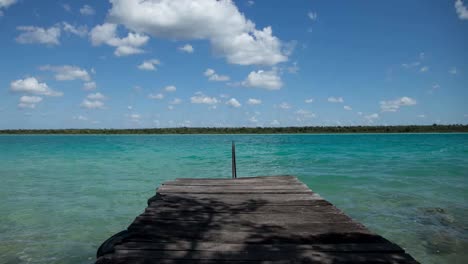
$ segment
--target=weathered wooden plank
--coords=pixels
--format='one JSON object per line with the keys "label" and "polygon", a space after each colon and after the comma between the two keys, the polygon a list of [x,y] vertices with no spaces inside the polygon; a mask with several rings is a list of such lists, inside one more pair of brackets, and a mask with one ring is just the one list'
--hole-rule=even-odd
{"label": "weathered wooden plank", "polygon": [[269,206],[283,207],[310,206],[315,207],[310,210],[316,210],[326,205],[332,205],[331,203],[323,199],[301,200],[275,201],[257,200],[247,199],[241,202],[237,201],[233,202],[225,201],[223,202],[211,199],[184,199],[183,197],[175,198],[169,198],[166,195],[163,200],[160,194],[158,194],[148,200],[148,206],[152,208],[163,206],[165,207],[180,208],[190,208],[202,210],[205,208],[216,209],[224,208],[230,211],[243,210],[247,212],[255,210],[260,210]]}
{"label": "weathered wooden plank", "polygon": [[157,191],[161,194],[166,194],[170,193],[181,194],[222,194],[220,195],[229,194],[249,194],[247,195],[254,194],[269,194],[273,195],[278,194],[312,194],[314,193],[310,190],[254,190],[232,190],[226,189],[228,190],[217,189],[195,190],[185,190],[182,188],[178,189],[172,189],[174,190],[166,189],[162,189]]}
{"label": "weathered wooden plank", "polygon": [[237,214],[235,215],[223,213],[207,213],[193,214],[189,213],[185,214],[175,213],[176,214],[156,212],[156,213],[147,212],[137,217],[132,224],[151,224],[155,225],[159,223],[174,222],[179,222],[183,224],[188,221],[193,225],[202,224],[210,221],[219,224],[225,224],[238,223],[244,225],[264,224],[265,225],[293,224],[310,223],[324,223],[345,222],[353,221],[353,220],[344,214],[330,213],[318,214],[308,213],[301,217],[300,215],[280,214]]}
{"label": "weathered wooden plank", "polygon": [[187,241],[179,241],[176,243],[154,243],[150,242],[146,243],[138,242],[128,242],[122,245],[118,245],[114,248],[117,250],[167,250],[176,251],[174,250],[190,251],[188,250],[205,251],[234,252],[239,251],[246,251],[246,247],[248,247],[248,251],[258,252],[263,251],[268,253],[272,250],[276,252],[280,252],[284,251],[291,252],[299,250],[303,251],[308,250],[327,252],[385,252],[404,253],[403,249],[397,245],[389,242],[387,243],[363,243],[347,244],[343,243],[339,244],[274,244],[270,245],[262,244],[250,244],[248,245],[240,243],[236,244],[221,243],[203,242],[199,242],[195,243]]}
{"label": "weathered wooden plank", "polygon": [[[242,231],[237,231],[232,228],[224,227],[219,227],[208,225],[189,225],[185,228],[180,227],[180,225],[170,227],[160,228],[148,226],[130,226],[128,229],[130,233],[126,241],[138,241],[145,240],[163,242],[169,243],[181,240],[188,240],[208,242],[229,243],[237,243],[241,241],[244,243],[257,243],[261,244],[278,243],[292,243],[296,244],[329,242],[333,243],[334,239],[338,239],[344,243],[364,243],[369,239],[374,241],[380,238],[363,228],[351,227],[347,224],[342,224],[338,223],[331,225],[316,225],[320,230],[316,229],[312,230],[299,230],[292,228],[283,230],[266,225],[260,227],[253,230],[248,230],[245,226]],[[173,229],[178,228],[178,230]]]}
{"label": "weathered wooden plank", "polygon": [[[206,263],[205,260],[215,260],[219,262],[228,261],[261,261],[261,263],[393,263],[416,263],[409,255],[402,253],[383,253],[385,252],[372,253],[358,252],[360,253],[325,252],[309,250],[299,251],[284,251],[278,252],[271,250],[270,254],[261,254],[266,251],[254,252],[246,251],[226,252],[190,251],[157,251],[135,250],[119,250],[114,253],[112,258],[116,261],[132,259],[145,259],[145,261],[156,261],[154,262],[126,262],[129,263],[161,263],[159,260],[166,260],[162,263],[181,263],[177,260],[185,260],[198,261],[195,263]],[[113,263],[126,263],[124,262],[110,262]],[[176,260],[175,262],[169,262]]]}
{"label": "weathered wooden plank", "polygon": [[223,203],[227,204],[238,203],[259,203],[263,204],[268,203],[280,203],[305,200],[305,201],[320,200],[324,199],[317,194],[313,193],[284,194],[266,193],[257,193],[246,195],[241,195],[229,193],[224,194],[222,193],[207,194],[187,193],[159,193],[159,199],[164,201],[179,202],[186,200],[202,201],[210,203]]}
{"label": "weathered wooden plank", "polygon": [[170,191],[175,192],[180,191],[184,192],[189,191],[197,191],[197,192],[210,190],[215,191],[225,191],[229,190],[246,191],[251,192],[249,191],[266,190],[272,191],[276,190],[283,191],[289,190],[294,191],[305,191],[309,192],[311,191],[308,187],[303,184],[297,184],[293,185],[289,185],[285,186],[281,185],[235,185],[213,186],[205,186],[183,185],[163,185],[158,188],[157,191]]}
{"label": "weathered wooden plank", "polygon": [[240,214],[300,214],[306,213],[310,214],[337,213],[342,213],[340,210],[330,204],[316,205],[293,205],[289,206],[275,205],[269,205],[253,206],[245,205],[230,206],[220,205],[180,204],[160,202],[154,202],[145,209],[145,213],[178,213],[182,214],[193,213],[193,214],[220,213],[235,215]]}

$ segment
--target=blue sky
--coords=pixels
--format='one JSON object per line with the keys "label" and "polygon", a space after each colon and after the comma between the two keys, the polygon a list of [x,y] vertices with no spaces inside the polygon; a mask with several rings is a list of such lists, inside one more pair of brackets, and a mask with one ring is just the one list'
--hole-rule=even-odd
{"label": "blue sky", "polygon": [[15,128],[130,128],[151,127],[352,125],[441,124],[468,123],[468,4],[461,1],[311,1],[218,1],[213,0],[181,1],[162,0],[144,1],[118,0],[102,1],[0,0],[0,129]]}

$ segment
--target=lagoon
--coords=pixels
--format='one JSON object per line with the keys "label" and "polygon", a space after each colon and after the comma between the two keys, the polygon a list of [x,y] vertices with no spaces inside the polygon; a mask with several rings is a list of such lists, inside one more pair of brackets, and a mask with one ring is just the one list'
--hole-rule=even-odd
{"label": "lagoon", "polygon": [[102,242],[115,233],[126,228],[145,207],[147,198],[151,197],[160,183],[174,178],[193,177],[229,178],[231,173],[231,140],[236,140],[238,176],[282,175],[287,174],[296,175],[312,189],[370,229],[400,245],[421,263],[468,263],[468,202],[468,134],[324,134],[306,135],[289,134],[284,135],[0,135],[0,263],[93,263],[97,249]]}

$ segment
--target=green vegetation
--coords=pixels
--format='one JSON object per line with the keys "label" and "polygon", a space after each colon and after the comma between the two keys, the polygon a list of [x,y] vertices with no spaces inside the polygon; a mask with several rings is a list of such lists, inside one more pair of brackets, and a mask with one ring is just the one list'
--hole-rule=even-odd
{"label": "green vegetation", "polygon": [[134,129],[26,129],[0,130],[0,134],[277,134],[300,133],[440,133],[463,132],[468,132],[468,125],[454,124],[456,125],[442,125],[432,124],[434,125],[419,126],[415,125],[399,126],[318,126],[296,127],[249,127],[227,128],[203,127],[198,127],[190,128],[186,127],[172,128],[156,128]]}

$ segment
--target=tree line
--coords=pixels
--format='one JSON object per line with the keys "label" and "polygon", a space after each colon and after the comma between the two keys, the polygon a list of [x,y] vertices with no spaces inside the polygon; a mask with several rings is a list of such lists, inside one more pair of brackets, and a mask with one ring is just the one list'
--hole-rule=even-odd
{"label": "tree line", "polygon": [[328,133],[441,133],[468,132],[468,125],[457,124],[449,125],[442,125],[434,124],[432,125],[409,125],[387,126],[314,126],[292,127],[185,127],[163,128],[122,129],[10,129],[0,130],[0,134],[284,134],[305,133],[309,134]]}

